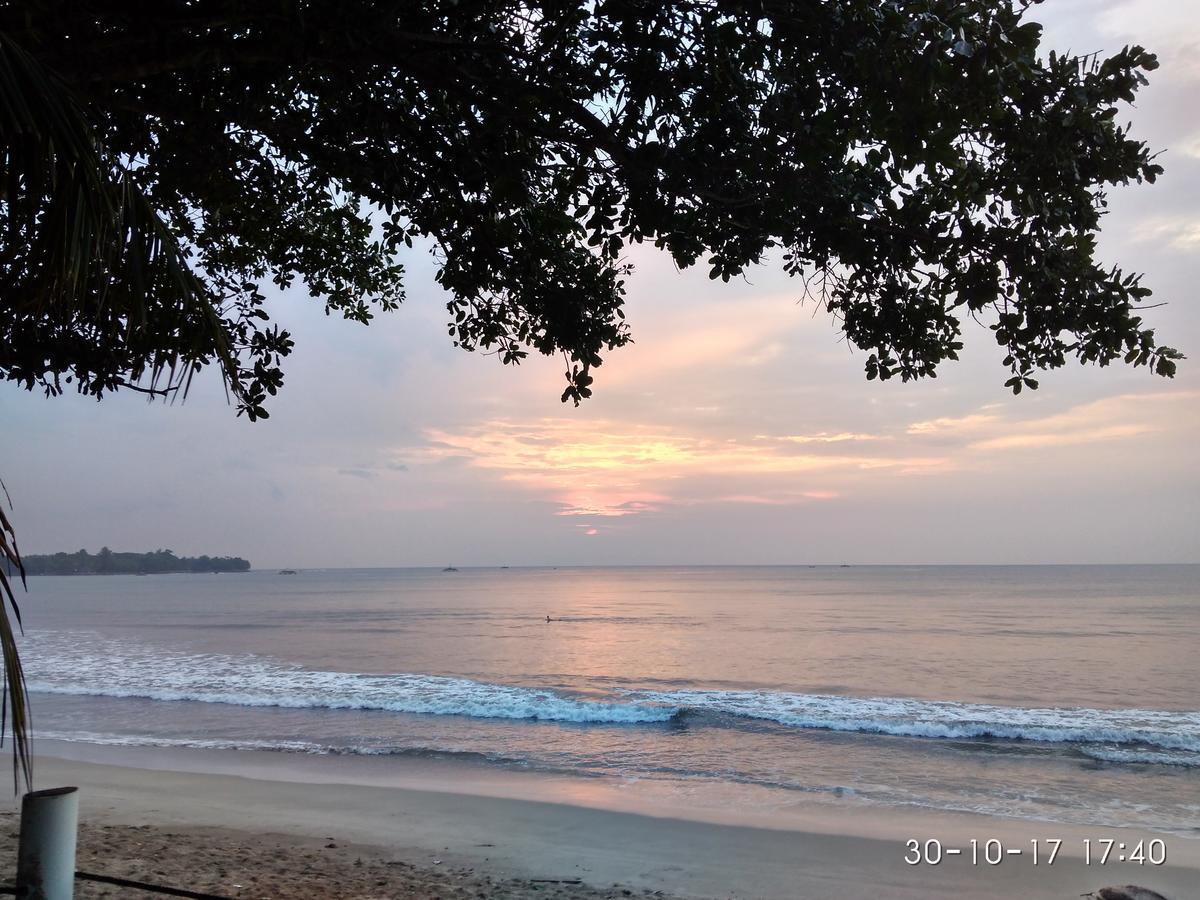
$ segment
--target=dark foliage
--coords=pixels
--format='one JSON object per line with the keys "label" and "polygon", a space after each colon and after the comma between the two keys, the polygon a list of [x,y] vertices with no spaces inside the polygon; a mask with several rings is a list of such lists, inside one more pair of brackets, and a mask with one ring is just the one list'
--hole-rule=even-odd
{"label": "dark foliage", "polygon": [[263,285],[301,282],[332,311],[363,322],[403,300],[401,252],[417,236],[432,241],[457,343],[517,363],[531,350],[567,358],[567,400],[585,398],[602,355],[630,340],[622,316],[623,252],[630,242],[653,241],[684,267],[701,262],[725,280],[772,254],[836,315],[849,341],[865,350],[867,377],[923,377],[957,354],[964,319],[985,319],[1004,348],[1013,391],[1071,357],[1102,364],[1120,359],[1172,375],[1177,352],[1158,346],[1137,310],[1150,293],[1135,276],[1098,264],[1093,250],[1107,185],[1154,179],[1161,169],[1115,117],[1157,63],[1142,47],[1127,48],[1106,59],[1038,55],[1040,26],[1022,20],[1027,4],[1000,0],[831,0],[827,2],[615,2],[519,4],[500,0],[393,2],[358,0],[173,0],[151,3],[92,0],[0,3],[1,164],[0,369],[9,379],[56,393],[68,382],[95,396],[123,386],[171,393],[205,363],[219,362],[241,409],[255,419],[282,382],[280,363],[293,344],[262,311]]}
{"label": "dark foliage", "polygon": [[41,555],[26,555],[23,560],[26,575],[144,574],[235,572],[250,571],[250,562],[240,557],[176,557],[172,551],[161,549],[151,552],[115,552],[104,546],[97,554],[93,555],[82,549],[74,553],[60,553]]}

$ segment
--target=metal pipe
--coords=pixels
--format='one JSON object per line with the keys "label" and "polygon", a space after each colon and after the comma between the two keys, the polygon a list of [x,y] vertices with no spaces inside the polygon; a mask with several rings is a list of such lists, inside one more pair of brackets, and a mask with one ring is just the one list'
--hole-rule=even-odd
{"label": "metal pipe", "polygon": [[23,797],[18,855],[16,896],[22,900],[72,900],[74,883],[78,810],[78,788],[72,786],[26,793]]}

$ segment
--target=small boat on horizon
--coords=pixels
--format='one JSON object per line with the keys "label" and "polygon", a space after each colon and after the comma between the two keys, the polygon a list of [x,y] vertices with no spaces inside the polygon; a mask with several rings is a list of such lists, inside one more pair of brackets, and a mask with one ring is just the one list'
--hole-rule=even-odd
{"label": "small boat on horizon", "polygon": [[283,575],[296,575],[298,570],[291,569],[282,569],[277,573]]}
{"label": "small boat on horizon", "polygon": [[444,568],[443,567],[442,572],[458,572],[459,570],[452,566],[448,566]]}

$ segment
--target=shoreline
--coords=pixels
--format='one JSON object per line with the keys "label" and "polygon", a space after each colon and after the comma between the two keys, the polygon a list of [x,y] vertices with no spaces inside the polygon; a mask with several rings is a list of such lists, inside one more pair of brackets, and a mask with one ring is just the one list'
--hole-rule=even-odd
{"label": "shoreline", "polygon": [[1200,821],[1187,833],[1128,824],[1081,823],[912,804],[892,804],[867,800],[852,792],[789,792],[739,783],[726,785],[706,779],[693,790],[681,792],[676,778],[661,782],[643,778],[623,778],[493,764],[485,761],[429,755],[312,753],[271,749],[101,743],[44,738],[34,747],[38,758],[185,774],[226,776],[291,784],[359,786],[529,801],[647,817],[779,831],[824,832],[893,842],[909,838],[911,830],[950,825],[963,830],[987,831],[1012,843],[1052,831],[1084,838],[1116,832],[1168,839],[1186,849],[1191,866],[1200,869]]}
{"label": "shoreline", "polygon": [[[452,867],[477,877],[520,882],[488,896],[523,896],[517,890],[548,891],[556,880],[578,878],[602,892],[558,885],[571,896],[608,896],[614,889],[702,898],[912,898],[1073,897],[1108,884],[1136,883],[1184,900],[1200,881],[1200,840],[1127,829],[1079,826],[911,808],[800,801],[784,809],[698,810],[595,779],[558,777],[425,760],[294,758],[269,751],[201,751],[40,742],[35,772],[39,788],[70,783],[81,787],[81,818],[89,829],[127,829],[137,825],[177,835],[182,860],[188,843],[213,838],[256,852],[312,857],[314,841],[353,846],[357,858],[402,864],[437,886]],[[906,865],[903,859],[908,838],[956,847],[993,839],[1025,852],[994,865],[946,855],[940,865]],[[1161,868],[1116,862],[1083,864],[1083,840],[1165,841],[1168,862]],[[1063,840],[1055,865],[1032,865],[1028,849],[1033,838]],[[378,896],[436,896],[440,888],[426,886],[431,893],[383,893]]]}

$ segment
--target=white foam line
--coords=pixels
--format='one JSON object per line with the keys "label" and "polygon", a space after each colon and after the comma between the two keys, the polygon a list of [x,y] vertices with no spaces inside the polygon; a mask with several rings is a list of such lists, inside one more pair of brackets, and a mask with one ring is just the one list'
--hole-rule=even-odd
{"label": "white foam line", "polygon": [[410,713],[582,723],[652,723],[670,720],[679,710],[661,704],[641,702],[604,702],[567,697],[554,691],[422,674],[369,675],[357,673],[306,670],[252,657],[179,653],[93,636],[91,640],[65,639],[56,632],[32,639],[26,657],[28,690],[43,693],[219,703],[253,707],[377,710]]}
{"label": "white foam line", "polygon": [[779,692],[679,690],[675,691],[624,691],[624,695],[643,701],[677,705],[682,708],[771,721],[790,727],[949,739],[994,738],[1049,742],[1136,744],[1200,754],[1200,713],[1133,709],[1109,710],[1078,708],[1025,708],[901,698],[864,698]]}

